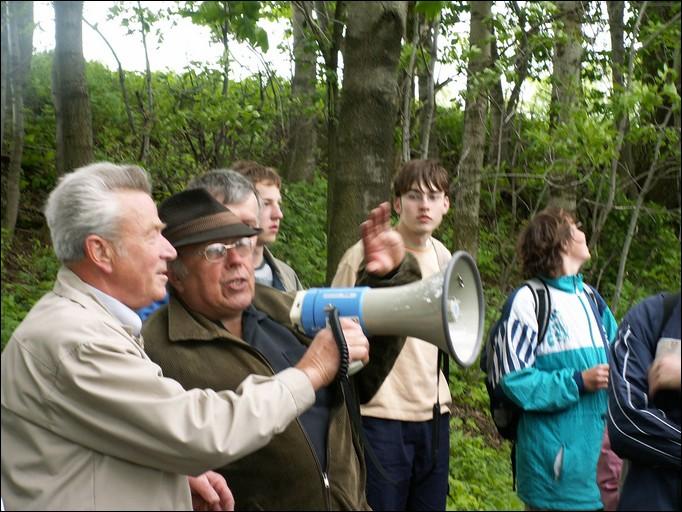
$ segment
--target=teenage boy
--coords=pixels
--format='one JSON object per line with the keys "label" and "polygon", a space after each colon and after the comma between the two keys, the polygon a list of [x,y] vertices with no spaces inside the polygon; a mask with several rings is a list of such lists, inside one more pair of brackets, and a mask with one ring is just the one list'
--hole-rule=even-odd
{"label": "teenage boy", "polygon": [[[363,425],[367,439],[384,470],[394,482],[389,482],[372,462],[367,456],[367,495],[370,506],[375,510],[445,510],[448,487],[449,417],[451,398],[447,382],[440,369],[440,359],[437,347],[419,339],[408,337],[404,347],[387,378],[371,401],[361,406]],[[423,278],[438,272],[448,264],[451,254],[443,244],[432,236],[449,209],[448,172],[435,160],[411,160],[403,166],[393,180],[394,209],[400,218],[395,230],[402,236],[406,249],[417,258]],[[331,286],[346,287],[355,285],[357,273],[364,256],[361,240],[345,252],[339,265]]]}
{"label": "teenage boy", "polygon": [[261,201],[260,226],[262,230],[258,238],[254,254],[255,275],[257,282],[283,291],[295,291],[303,289],[302,285],[295,271],[282,260],[277,259],[267,247],[276,241],[283,215],[282,208],[281,185],[281,179],[277,172],[274,168],[264,166],[254,161],[239,160],[233,163],[231,168],[251,180],[259,194]]}

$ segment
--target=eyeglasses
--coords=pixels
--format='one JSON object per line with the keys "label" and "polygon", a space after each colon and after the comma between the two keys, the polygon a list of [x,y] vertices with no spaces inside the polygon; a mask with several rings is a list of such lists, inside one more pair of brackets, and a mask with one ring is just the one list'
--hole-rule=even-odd
{"label": "eyeglasses", "polygon": [[200,253],[210,262],[218,262],[223,260],[231,248],[241,257],[246,257],[251,255],[253,242],[251,238],[247,237],[243,237],[230,244],[216,243],[212,243],[206,246]]}
{"label": "eyeglasses", "polygon": [[412,202],[420,202],[423,200],[427,202],[431,202],[442,201],[445,196],[444,192],[440,191],[419,192],[411,190],[403,195],[403,197]]}

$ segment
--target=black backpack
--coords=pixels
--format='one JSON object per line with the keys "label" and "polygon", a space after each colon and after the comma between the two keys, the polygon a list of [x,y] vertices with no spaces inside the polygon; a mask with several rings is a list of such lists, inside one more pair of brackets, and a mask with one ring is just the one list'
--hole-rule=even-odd
{"label": "black backpack", "polygon": [[480,369],[486,374],[485,383],[489,398],[490,413],[499,434],[505,439],[515,442],[518,422],[521,414],[521,409],[505,395],[498,383],[500,379],[500,370],[494,367],[496,358],[492,356],[501,350],[500,344],[505,342],[505,325],[510,313],[512,303],[517,292],[524,287],[528,287],[531,291],[534,299],[535,311],[538,322],[538,343],[542,342],[548,325],[551,308],[550,296],[547,286],[542,280],[534,278],[528,280],[521,286],[512,292],[503,305],[500,317],[495,322],[489,331],[488,336],[480,355]]}

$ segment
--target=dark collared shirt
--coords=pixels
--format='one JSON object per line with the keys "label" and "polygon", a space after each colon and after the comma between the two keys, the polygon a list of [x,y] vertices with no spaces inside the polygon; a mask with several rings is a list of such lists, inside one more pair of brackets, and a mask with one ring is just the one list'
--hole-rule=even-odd
{"label": "dark collared shirt", "polygon": [[[244,311],[242,323],[243,334],[242,338],[265,357],[276,373],[297,364],[307,349],[291,332],[271,319],[264,313],[251,306]],[[329,412],[332,405],[332,395],[326,387],[316,391],[316,400],[314,406],[299,417],[305,431],[315,451],[322,470],[326,472],[326,434],[328,430],[329,418]]]}

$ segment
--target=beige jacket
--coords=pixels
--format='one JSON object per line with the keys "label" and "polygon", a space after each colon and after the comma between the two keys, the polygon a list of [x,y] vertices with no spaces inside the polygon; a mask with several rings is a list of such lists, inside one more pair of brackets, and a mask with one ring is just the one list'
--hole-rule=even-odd
{"label": "beige jacket", "polygon": [[236,391],[185,390],[176,381],[163,377],[160,368],[146,357],[142,343],[103,306],[81,280],[67,268],[60,269],[53,291],[45,295],[33,308],[14,333],[2,355],[1,391],[2,497],[8,510],[19,509],[119,509],[192,509],[186,476],[230,463],[266,445],[274,434],[280,433],[298,415],[312,405],[315,395],[307,377],[297,369],[289,369],[273,377],[249,376]]}
{"label": "beige jacket", "polygon": [[[451,397],[447,383],[441,371],[437,370],[438,350],[436,346],[416,338],[407,337],[405,344],[392,369],[377,392],[370,401],[361,405],[362,416],[404,421],[427,421],[433,417],[433,406],[437,397],[437,389],[442,413],[450,412]],[[446,267],[451,255],[445,246],[432,236],[426,250],[406,249],[417,258],[423,278],[429,277]],[[346,287],[355,285],[357,272],[364,257],[362,240],[348,249],[340,261],[336,274],[332,282],[332,287]]]}

